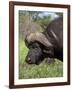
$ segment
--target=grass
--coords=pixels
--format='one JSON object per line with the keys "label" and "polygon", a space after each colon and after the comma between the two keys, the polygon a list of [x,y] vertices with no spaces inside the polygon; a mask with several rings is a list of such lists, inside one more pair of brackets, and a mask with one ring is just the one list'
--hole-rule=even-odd
{"label": "grass", "polygon": [[63,63],[56,59],[55,58],[55,62],[51,64],[49,64],[45,63],[45,59],[40,65],[30,65],[25,62],[25,58],[28,52],[28,49],[25,45],[24,41],[20,39],[19,44],[19,79],[23,79],[36,78],[42,78],[55,77],[62,77],[63,75]]}

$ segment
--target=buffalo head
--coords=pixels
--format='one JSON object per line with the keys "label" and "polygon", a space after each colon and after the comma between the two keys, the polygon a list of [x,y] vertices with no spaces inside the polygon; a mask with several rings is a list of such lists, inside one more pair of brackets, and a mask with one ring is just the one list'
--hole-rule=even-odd
{"label": "buffalo head", "polygon": [[[40,62],[42,62],[46,56],[47,55],[49,54],[50,56],[52,52],[51,53],[51,48],[49,48],[53,46],[52,45],[48,40],[43,33],[33,33],[29,35],[28,35],[25,40],[26,45],[29,49],[29,51],[26,57],[26,62],[30,64],[40,64]],[[48,49],[48,53],[47,50],[46,49]]]}

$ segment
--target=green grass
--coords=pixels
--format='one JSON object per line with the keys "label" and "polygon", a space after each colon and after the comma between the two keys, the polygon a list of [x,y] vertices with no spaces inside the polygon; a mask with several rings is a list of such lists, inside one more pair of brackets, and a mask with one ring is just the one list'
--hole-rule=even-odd
{"label": "green grass", "polygon": [[22,40],[20,40],[19,43],[19,60],[20,58],[19,63],[21,66],[25,60],[25,58],[28,52],[28,49],[25,45],[24,41]]}
{"label": "green grass", "polygon": [[63,75],[63,63],[56,59],[55,58],[55,62],[51,64],[49,64],[45,63],[45,59],[40,65],[30,65],[25,62],[25,58],[28,52],[28,49],[25,45],[24,41],[20,39],[19,44],[19,79],[23,79],[34,78],[42,78],[55,77],[62,77]]}

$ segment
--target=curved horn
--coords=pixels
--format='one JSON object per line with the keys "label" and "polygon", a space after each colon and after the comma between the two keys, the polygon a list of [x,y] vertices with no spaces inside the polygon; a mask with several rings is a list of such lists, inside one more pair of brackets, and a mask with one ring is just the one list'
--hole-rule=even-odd
{"label": "curved horn", "polygon": [[52,46],[52,45],[43,33],[36,32],[38,33],[33,33],[26,37],[26,39],[28,43],[36,41],[40,42],[42,44],[47,47]]}

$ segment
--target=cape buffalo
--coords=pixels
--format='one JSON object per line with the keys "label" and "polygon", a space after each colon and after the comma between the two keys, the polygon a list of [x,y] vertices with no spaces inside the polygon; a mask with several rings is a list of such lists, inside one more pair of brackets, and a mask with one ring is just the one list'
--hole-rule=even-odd
{"label": "cape buffalo", "polygon": [[63,17],[59,17],[54,20],[49,24],[44,32],[40,32],[32,33],[25,38],[25,41],[26,45],[29,49],[29,51],[26,57],[26,62],[30,64],[41,64],[39,63],[45,59],[43,58],[48,58],[46,57],[52,58],[56,58],[62,61],[63,61]]}

